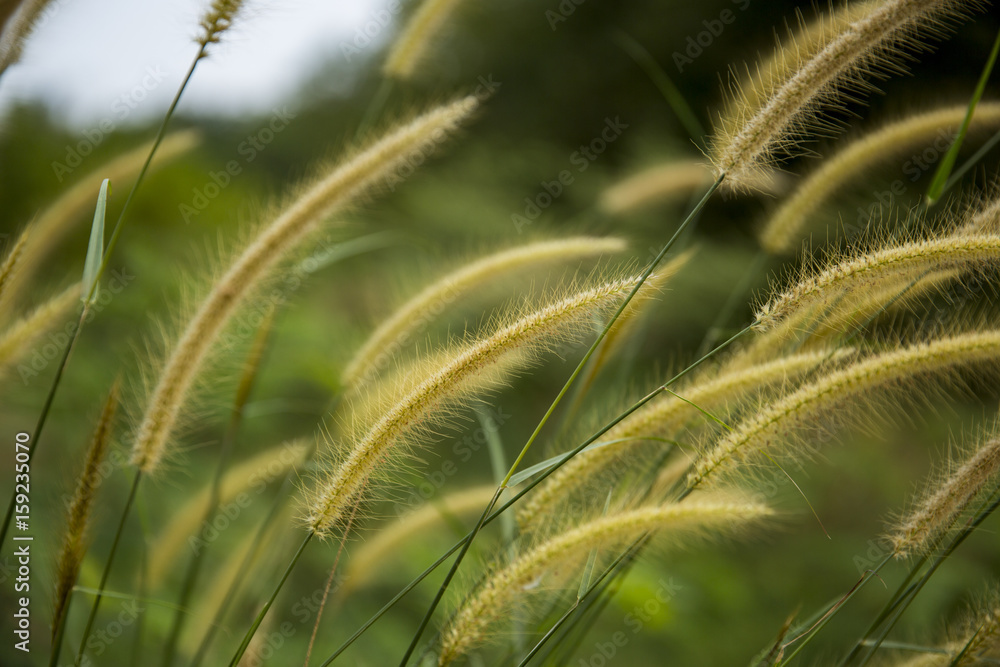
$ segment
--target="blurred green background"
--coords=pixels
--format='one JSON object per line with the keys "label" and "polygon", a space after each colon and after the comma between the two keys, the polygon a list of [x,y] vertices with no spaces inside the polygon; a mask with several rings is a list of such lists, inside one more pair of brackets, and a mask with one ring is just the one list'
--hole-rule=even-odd
{"label": "blurred green background", "polygon": [[[239,461],[285,439],[315,436],[343,364],[377,322],[419,285],[475,254],[536,238],[585,233],[621,235],[631,240],[635,263],[644,262],[671,234],[689,202],[680,201],[616,220],[593,211],[599,192],[616,180],[658,161],[697,157],[700,153],[655,84],[619,45],[623,34],[647,48],[708,129],[731,71],[770,51],[776,33],[815,11],[806,2],[561,2],[574,11],[552,26],[556,0],[463,5],[416,82],[396,87],[377,126],[490,81],[500,84],[474,123],[393,193],[380,193],[331,230],[333,244],[378,233],[379,246],[318,270],[282,310],[234,457]],[[991,421],[998,397],[995,385],[973,385],[962,399],[873,436],[849,435],[795,477],[823,524],[785,483],[774,498],[789,518],[750,540],[644,556],[567,664],[744,665],[773,639],[791,613],[807,614],[847,591],[880,552],[877,537],[949,446]],[[350,64],[336,57],[290,103],[297,115],[187,224],[181,212],[230,160],[244,160],[238,146],[270,121],[263,118],[177,117],[171,127],[197,127],[204,137],[198,149],[154,173],[141,189],[111,267],[136,277],[84,331],[61,385],[34,469],[36,525],[41,526],[33,570],[41,585],[33,592],[39,645],[46,643],[43,624],[64,496],[72,486],[103,395],[116,375],[126,377],[122,440],[139,415],[147,347],[159,349],[161,326],[173,332],[185,293],[201,290],[221,247],[224,255],[262,213],[315,167],[347,147],[379,86],[379,52]],[[754,232],[776,203],[763,196],[716,198],[705,211],[691,240],[699,253],[650,311],[636,345],[606,374],[585,411],[609,417],[628,391],[641,391],[693,358],[703,336],[758,251]],[[79,137],[37,106],[22,106],[0,119],[0,232],[13,235],[78,176],[154,135],[155,127],[122,129],[109,137],[61,184],[51,167]],[[144,486],[111,589],[133,591],[143,534],[154,535],[176,506],[208,481],[246,344],[223,354],[169,469]],[[840,114],[851,134],[909,111],[968,99],[1000,24],[992,7],[908,65],[908,74],[877,83],[882,92]],[[998,572],[993,520],[937,576],[902,623],[898,636],[932,641],[971,591]],[[326,612],[314,655],[325,656],[456,537],[446,528],[401,552],[376,584]],[[514,457],[583,351],[571,350],[489,400],[509,418],[498,431],[509,457]],[[292,612],[296,601],[322,587],[337,549],[314,547],[275,608],[269,636],[292,623],[269,664],[300,664],[313,623]],[[345,654],[344,664],[383,665],[398,659],[435,588],[433,577]],[[885,587],[876,581],[813,643],[803,665],[834,657],[867,623],[905,569],[885,570]],[[628,126],[522,234],[511,220],[570,164],[573,152],[599,134],[608,117]],[[297,537],[274,536],[222,633],[214,664],[228,655],[261,596],[269,590]],[[52,378],[53,365],[25,383],[14,369],[0,385],[0,433],[31,430]],[[83,584],[95,584],[130,477],[120,470],[103,487]],[[90,222],[83,220],[51,257],[31,296],[33,303],[78,279]],[[893,159],[837,198],[823,222],[833,230],[900,174],[902,160]],[[267,511],[278,486],[272,484],[212,546],[204,580],[208,586],[222,562]],[[483,312],[531,285],[527,279],[462,307],[428,334],[438,340],[481,322]],[[426,450],[409,483],[439,469],[453,445],[479,428],[470,418]],[[441,494],[493,479],[485,448],[451,476]],[[795,265],[772,264],[739,298],[744,305],[726,325],[734,329],[749,319],[753,297]],[[725,9],[737,17],[679,72],[676,59]],[[962,183],[969,194],[993,182],[997,155],[990,154]],[[171,613],[152,604],[144,617],[146,637],[165,631]],[[41,664],[9,651],[10,615],[0,620],[4,665]],[[126,664],[134,640],[126,633],[97,664]],[[390,503],[373,508],[366,531],[396,514]],[[475,560],[497,554],[499,533],[491,529]],[[919,203],[926,177],[896,203],[904,210]],[[130,184],[117,183],[108,214],[114,220]],[[824,156],[846,138],[842,134],[809,147]],[[817,160],[801,157],[785,165],[794,174],[813,168]],[[13,457],[2,457],[2,489],[7,494]],[[10,585],[0,586],[4,608],[11,608]],[[628,639],[607,656],[617,631]],[[171,602],[170,587],[148,595]],[[816,226],[817,241],[834,235]]]}

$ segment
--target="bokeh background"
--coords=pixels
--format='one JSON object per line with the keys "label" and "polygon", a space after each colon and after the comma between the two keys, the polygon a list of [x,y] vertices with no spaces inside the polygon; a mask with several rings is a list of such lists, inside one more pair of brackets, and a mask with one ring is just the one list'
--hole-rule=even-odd
{"label": "bokeh background", "polygon": [[[593,211],[599,193],[616,180],[658,161],[698,157],[699,149],[655,84],[621,46],[626,37],[647,48],[709,131],[731,71],[771,51],[776,35],[815,11],[809,2],[752,0],[697,2],[513,0],[501,3],[464,3],[415,81],[395,88],[376,126],[492,81],[498,86],[476,120],[410,180],[350,213],[329,239],[345,255],[314,273],[283,307],[235,454],[240,461],[284,439],[316,436],[344,362],[382,316],[420,284],[475,254],[531,239],[581,233],[614,234],[630,238],[635,262],[645,261],[675,229],[689,201],[672,202],[622,219],[608,219]],[[126,405],[139,406],[147,349],[158,349],[161,327],[173,331],[186,294],[199,289],[223,252],[313,167],[349,147],[379,84],[385,46],[416,4],[410,1],[369,44],[347,57],[344,46],[386,3],[333,3],[323,6],[249,2],[247,17],[205,62],[171,127],[199,129],[200,146],[152,174],[139,193],[111,267],[134,277],[86,329],[71,359],[34,467],[37,544],[33,600],[39,646],[46,642],[47,598],[65,493],[69,492],[102,397],[117,374],[127,378]],[[891,429],[848,436],[795,475],[823,525],[786,483],[774,497],[788,516],[781,526],[745,542],[643,557],[568,664],[746,665],[794,612],[808,613],[846,592],[881,552],[878,535],[949,447],[992,421],[998,398],[996,387],[972,385],[962,399],[920,412]],[[23,61],[0,80],[0,231],[8,239],[70,184],[117,154],[150,139],[191,55],[199,2],[130,12],[87,0],[67,0],[37,34]],[[758,251],[754,233],[775,203],[763,196],[716,198],[688,241],[700,250],[648,314],[634,345],[605,373],[579,419],[587,425],[614,413],[624,395],[650,386],[693,356]],[[841,114],[847,132],[810,146],[822,156],[853,133],[913,110],[968,100],[1000,24],[992,5],[908,64],[908,73],[877,83],[881,90]],[[222,379],[199,399],[199,415],[184,435],[170,469],[144,487],[119,562],[135,564],[174,506],[207,483],[246,345],[224,353],[213,376]],[[940,572],[904,620],[900,637],[934,638],[980,584],[998,571],[994,520]],[[315,654],[325,656],[457,536],[444,527],[398,554],[373,585],[326,612]],[[506,415],[498,436],[513,457],[583,351],[570,350],[489,400]],[[324,584],[336,549],[320,546],[296,573],[267,632],[287,621],[293,628],[267,664],[300,664],[312,626],[290,610]],[[398,659],[435,588],[425,584],[344,655],[345,664],[382,665]],[[519,229],[511,219],[570,163],[575,150],[598,135],[609,117],[628,126],[530,226]],[[0,384],[0,434],[31,430],[55,370],[51,363],[35,377],[10,370]],[[864,628],[904,570],[896,567],[868,588],[809,649],[805,663],[831,657]],[[160,65],[171,74],[62,181],[54,168],[147,72]],[[838,196],[813,231],[818,246],[900,176],[904,159],[893,158]],[[220,637],[224,658],[289,553],[286,537],[274,537]],[[85,218],[50,258],[31,296],[38,301],[74,281],[82,270],[90,219]],[[104,485],[83,583],[94,585],[127,489],[128,476],[120,471]],[[478,325],[486,309],[531,286],[528,279],[460,307],[428,334],[431,341]],[[278,486],[272,484],[213,545],[205,581],[269,508]],[[441,449],[429,448],[399,494],[430,479],[456,443],[480,428],[473,418],[442,436]],[[750,319],[752,302],[794,265],[772,264],[748,285],[726,329],[735,330]],[[484,448],[448,479],[440,494],[489,481],[494,475]],[[231,159],[243,170],[192,216],[183,213]],[[270,123],[276,110],[290,120],[250,162],[239,146]],[[961,184],[964,193],[980,192],[992,183],[998,156],[991,154]],[[727,8],[737,17],[700,52],[684,50]],[[134,640],[126,633],[97,664],[127,664]],[[150,636],[164,631],[171,613],[151,603],[143,621]],[[894,202],[903,211],[919,203],[927,176]],[[4,638],[0,660],[3,665],[41,664],[15,653]],[[114,220],[130,184],[115,184],[108,217]],[[369,529],[396,515],[389,503],[372,509]],[[493,530],[475,557],[488,558],[500,550]],[[792,174],[809,170],[816,160],[805,156],[784,165]],[[611,658],[600,652],[618,631],[628,637]],[[132,591],[134,578],[115,576],[112,590]],[[0,459],[6,495],[13,456]],[[990,286],[974,283],[958,289],[989,294]],[[0,589],[4,609],[11,604],[9,580]],[[3,616],[0,635],[9,638],[10,617]],[[168,587],[149,596],[170,602]],[[551,436],[548,452],[568,443]],[[695,55],[679,69],[677,54]],[[163,32],[179,39],[142,39]]]}

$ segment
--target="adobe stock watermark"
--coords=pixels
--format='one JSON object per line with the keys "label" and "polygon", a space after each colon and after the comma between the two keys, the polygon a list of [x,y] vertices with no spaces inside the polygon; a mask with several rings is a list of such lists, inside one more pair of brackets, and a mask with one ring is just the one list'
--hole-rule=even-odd
{"label": "adobe stock watermark", "polygon": [[566,22],[575,12],[578,7],[586,2],[586,0],[560,0],[555,9],[545,10],[544,15],[549,24],[551,30],[555,31],[561,23]]}
{"label": "adobe stock watermark", "polygon": [[912,183],[916,183],[928,171],[936,167],[939,160],[948,150],[957,137],[955,130],[941,128],[931,143],[918,153],[912,154],[901,166],[902,175],[907,178],[897,178],[890,183],[886,190],[873,190],[872,195],[872,202],[868,207],[858,206],[855,224],[846,226],[844,234],[848,236],[855,232],[867,229],[871,219],[878,215],[883,210],[891,210],[899,197],[906,195]]}
{"label": "adobe stock watermark", "polygon": [[628,631],[618,630],[605,640],[600,640],[593,643],[594,650],[588,657],[578,658],[577,667],[606,667],[624,647],[661,613],[663,609],[684,587],[671,578],[659,579],[657,589],[640,605],[636,605],[624,616],[623,623]]}
{"label": "adobe stock watermark", "polygon": [[[683,73],[684,67],[691,64],[713,45],[716,39],[722,35],[725,30],[726,26],[733,24],[736,20],[736,14],[731,8],[724,8],[716,18],[703,20],[702,25],[704,29],[693,36],[689,35],[685,41],[685,47],[683,51],[675,51],[672,55],[672,59],[679,73]],[[744,11],[751,5],[751,0],[730,0],[732,4],[736,6],[739,11]]]}
{"label": "adobe stock watermark", "polygon": [[[44,371],[53,360],[61,357],[79,318],[75,316],[68,322],[61,331],[49,332],[40,344],[36,345],[30,356],[17,366],[17,370],[23,384],[27,386],[31,380]],[[85,324],[91,322],[96,315],[103,311],[116,295],[123,290],[135,279],[135,275],[128,273],[126,268],[111,270],[109,278],[101,289],[95,303],[90,307],[84,320]]]}
{"label": "adobe stock watermark", "polygon": [[293,447],[285,446],[277,460],[270,461],[267,466],[254,472],[248,480],[248,490],[241,492],[230,500],[220,503],[212,517],[203,522],[198,534],[188,537],[188,545],[193,555],[197,555],[230,527],[253,502],[258,497],[279,477],[285,475],[286,471],[294,469],[294,465],[300,458]]}
{"label": "adobe stock watermark", "polygon": [[275,139],[276,135],[282,132],[297,115],[286,107],[274,109],[268,122],[238,144],[235,151],[242,159],[231,159],[218,171],[209,171],[209,178],[202,186],[193,188],[190,203],[179,203],[178,210],[186,225],[190,224],[192,220],[207,208],[231,183],[233,178],[242,173],[245,166],[253,162],[266,147]]}
{"label": "adobe stock watermark", "polygon": [[[438,146],[448,140],[451,135],[441,127],[432,132],[430,144],[416,148],[404,156],[402,160],[385,179],[385,184],[391,192],[395,192],[396,187],[412,176],[420,166],[424,164],[435,151]],[[502,86],[502,82],[495,81],[491,73],[485,76],[479,76],[477,80],[478,84],[471,94],[481,101],[488,99]]]}
{"label": "adobe stock watermark", "polygon": [[[146,608],[139,606],[139,601],[121,601],[118,615],[104,626],[94,630],[87,640],[86,645],[87,650],[97,658],[102,657],[109,649],[124,633],[126,629],[135,624]],[[97,664],[89,655],[84,654],[79,664],[83,667],[90,667]]]}
{"label": "adobe stock watermark", "polygon": [[458,473],[459,465],[455,462],[466,463],[472,459],[473,455],[487,444],[489,436],[499,431],[502,426],[509,421],[512,415],[504,412],[502,406],[489,406],[482,426],[454,441],[450,450],[452,455],[434,469],[426,473],[424,481],[407,490],[402,498],[395,506],[395,513],[401,517],[411,511],[416,509],[435,496],[446,485],[447,481]]}
{"label": "adobe stock watermark", "polygon": [[65,177],[73,172],[124,120],[163,82],[167,75],[159,66],[150,66],[145,69],[145,74],[133,88],[113,100],[110,106],[111,115],[100,120],[96,125],[81,132],[81,139],[75,143],[66,146],[63,161],[52,161],[51,166],[58,181],[62,182]]}
{"label": "adobe stock watermark", "polygon": [[350,41],[340,41],[339,48],[347,63],[371,45],[378,35],[392,23],[394,17],[401,13],[402,6],[399,0],[390,0],[385,8],[369,13],[369,19],[362,25],[355,27],[353,36]]}
{"label": "adobe stock watermark", "polygon": [[568,160],[572,169],[563,169],[550,181],[544,180],[540,182],[540,188],[534,196],[524,197],[525,206],[521,214],[515,213],[511,215],[511,220],[518,234],[523,233],[524,227],[529,226],[557,199],[565,192],[566,188],[575,183],[575,174],[584,173],[597,158],[606,151],[609,145],[615,142],[630,125],[621,121],[619,115],[613,118],[606,117],[603,127],[597,135],[586,144],[580,146],[570,155]]}

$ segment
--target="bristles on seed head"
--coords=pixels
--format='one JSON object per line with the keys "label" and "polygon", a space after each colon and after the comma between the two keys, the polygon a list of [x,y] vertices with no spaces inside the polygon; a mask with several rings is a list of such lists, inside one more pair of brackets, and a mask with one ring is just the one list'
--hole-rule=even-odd
{"label": "bristles on seed head", "polygon": [[83,468],[67,512],[67,526],[58,560],[53,611],[53,638],[64,622],[63,618],[85,554],[87,537],[91,513],[98,489],[103,479],[101,468],[111,443],[121,383],[116,379],[106,399],[88,448]]}
{"label": "bristles on seed head", "polygon": [[474,594],[467,598],[442,634],[442,644],[439,654],[439,665],[446,665],[487,639],[493,626],[509,615],[512,606],[523,603],[527,597],[567,584],[579,572],[579,568],[593,551],[620,548],[648,534],[675,544],[709,533],[745,528],[773,516],[773,511],[764,504],[735,500],[706,499],[702,500],[616,511],[556,534],[540,537],[510,564],[494,571]]}
{"label": "bristles on seed head", "polygon": [[863,75],[900,69],[893,54],[904,47],[918,46],[916,32],[932,33],[941,29],[945,20],[981,3],[976,1],[946,0],[886,0],[844,7],[823,20],[826,24],[804,31],[804,42],[779,46],[774,58],[741,89],[736,89],[726,111],[719,119],[717,132],[711,143],[710,156],[718,176],[724,175],[729,186],[740,186],[755,170],[772,162],[779,154],[791,152],[816,129],[830,131],[834,126],[815,119],[815,111],[822,106],[837,105],[852,88],[865,89]]}
{"label": "bristles on seed head", "polygon": [[530,363],[543,351],[562,341],[578,340],[583,333],[591,330],[593,318],[606,314],[619,305],[638,282],[638,277],[632,276],[610,280],[581,290],[575,290],[515,319],[508,316],[490,328],[491,333],[440,355],[434,367],[424,370],[415,381],[405,383],[406,389],[371,425],[362,428],[351,444],[349,453],[334,468],[334,472],[318,485],[307,501],[308,510],[306,521],[311,529],[323,537],[342,527],[374,477],[385,473],[390,458],[400,455],[408,446],[434,435],[434,430],[453,417],[456,408],[501,385],[513,371]]}
{"label": "bristles on seed head", "polygon": [[853,249],[847,254],[828,259],[822,269],[817,271],[803,270],[804,277],[791,287],[777,294],[757,310],[756,328],[763,331],[774,329],[785,321],[820,314],[844,300],[850,305],[861,295],[868,294],[889,284],[915,281],[931,272],[954,270],[965,272],[987,265],[996,265],[1000,258],[1000,235],[985,233],[966,233],[962,232],[921,238],[907,242]]}
{"label": "bristles on seed head", "polygon": [[788,442],[797,431],[806,427],[815,429],[819,421],[818,417],[850,400],[865,396],[866,407],[872,412],[876,402],[875,392],[897,389],[893,396],[897,396],[905,381],[951,371],[958,367],[994,368],[1000,356],[1000,331],[990,330],[944,336],[928,342],[912,344],[861,359],[845,367],[825,374],[760,409],[745,420],[700,457],[688,478],[689,489],[719,481],[723,472],[743,471],[754,458],[774,459],[783,454],[794,456],[807,454],[788,447]]}
{"label": "bristles on seed head", "polygon": [[220,42],[222,33],[231,27],[236,16],[243,4],[243,0],[213,0],[211,6],[201,20],[200,25],[203,31],[196,41],[201,47],[199,58],[207,56],[207,45]]}
{"label": "bristles on seed head", "polygon": [[383,66],[383,72],[385,76],[405,81],[413,77],[431,49],[435,39],[439,38],[442,29],[462,0],[423,0],[407,24],[401,35],[397,37]]}
{"label": "bristles on seed head", "polygon": [[[837,189],[861,174],[876,161],[883,160],[931,139],[944,130],[956,130],[961,126],[967,111],[966,104],[911,115],[887,125],[873,132],[863,135],[823,162],[821,166],[805,179],[774,213],[760,232],[760,244],[768,252],[775,255],[788,254],[798,249],[803,229],[809,219]],[[970,129],[983,129],[1000,123],[1000,102],[988,102],[977,105]]]}
{"label": "bristles on seed head", "polygon": [[189,322],[165,363],[136,433],[131,462],[146,473],[154,471],[163,460],[182,407],[198,373],[221,330],[252,291],[316,230],[327,216],[350,205],[384,182],[399,176],[394,172],[418,155],[422,157],[430,153],[479,107],[476,97],[470,96],[436,108],[385,134],[378,140],[344,160],[318,179],[259,232],[218,279]]}
{"label": "bristles on seed head", "polygon": [[628,243],[618,238],[577,237],[558,240],[542,241],[519,246],[488,255],[464,265],[432,283],[408,300],[380,325],[374,331],[346,365],[341,375],[341,384],[356,389],[374,379],[400,346],[400,341],[408,339],[436,312],[464,294],[474,292],[478,285],[501,280],[508,276],[555,262],[566,262],[625,251]]}
{"label": "bristles on seed head", "polygon": [[1000,437],[992,437],[985,442],[960,464],[952,465],[952,472],[944,476],[940,482],[927,488],[915,508],[900,520],[889,536],[897,558],[904,558],[914,554],[926,553],[934,547],[939,537],[950,529],[977,498],[987,491],[993,491],[1000,471]]}
{"label": "bristles on seed head", "polygon": [[[641,455],[641,445],[651,439],[672,438],[692,420],[705,419],[699,408],[715,414],[724,408],[734,410],[751,396],[775,387],[786,389],[806,374],[824,366],[831,367],[853,353],[848,348],[838,352],[823,349],[786,356],[766,362],[747,365],[739,357],[722,370],[702,374],[692,381],[673,389],[677,395],[665,394],[645,405],[611,429],[601,438],[599,446],[582,452],[564,464],[530,495],[518,511],[518,520],[523,530],[536,529],[545,523],[545,517],[559,513],[558,508],[569,506],[576,497],[602,498],[607,488],[601,487],[593,494],[593,479],[621,472],[624,467],[636,470],[647,464],[649,457]],[[661,444],[654,449],[662,451]]]}

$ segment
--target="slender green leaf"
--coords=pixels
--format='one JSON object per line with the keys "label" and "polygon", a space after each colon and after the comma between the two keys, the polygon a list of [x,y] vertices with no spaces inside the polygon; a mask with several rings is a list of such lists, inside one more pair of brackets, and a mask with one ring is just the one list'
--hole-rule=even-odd
{"label": "slender green leaf", "polygon": [[976,108],[984,92],[1000,49],[1000,32],[998,32],[991,51],[969,104],[968,110],[958,133],[950,148],[940,163],[929,188],[926,197],[928,206],[933,205],[942,195],[956,160]]}
{"label": "slender green leaf", "polygon": [[107,199],[110,193],[110,180],[106,178],[101,184],[96,206],[83,273],[83,288],[82,299],[85,303],[92,304],[97,298],[99,294],[99,275],[104,256],[104,234]]}

